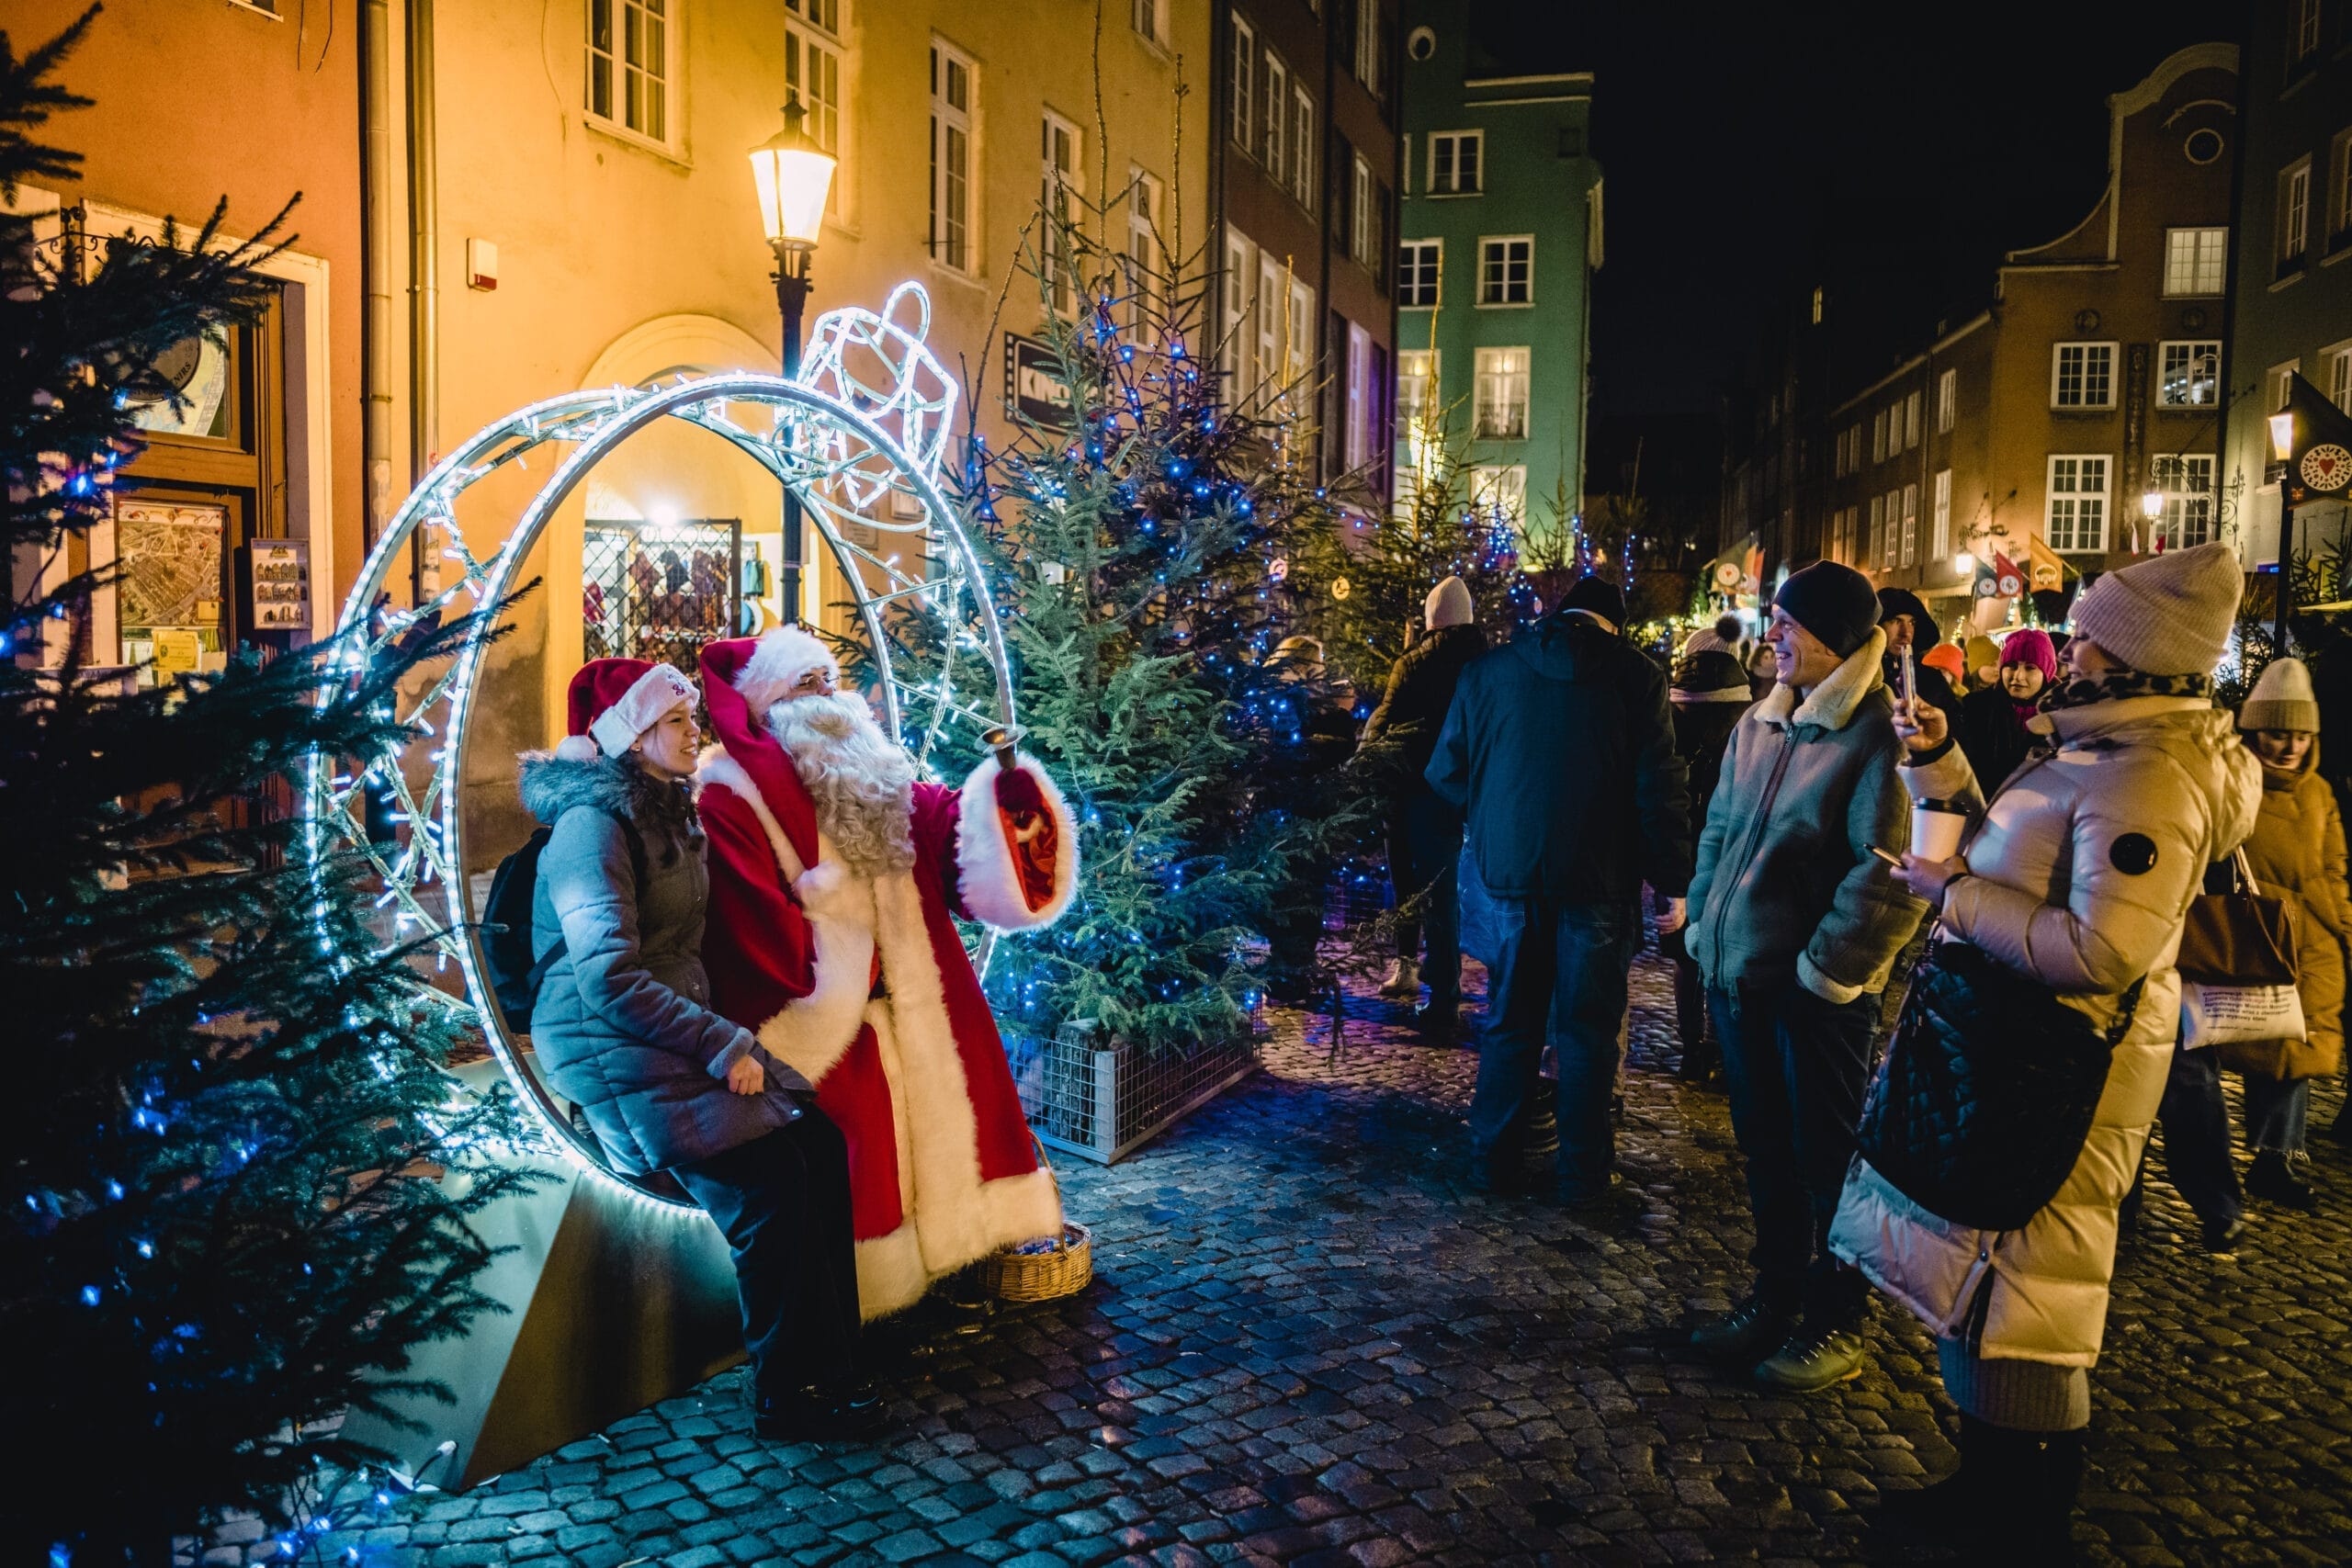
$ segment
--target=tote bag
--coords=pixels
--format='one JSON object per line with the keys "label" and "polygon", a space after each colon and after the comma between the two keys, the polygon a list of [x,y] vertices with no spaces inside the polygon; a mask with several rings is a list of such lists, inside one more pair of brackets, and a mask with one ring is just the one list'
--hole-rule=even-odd
{"label": "tote bag", "polygon": [[2231,858],[2237,886],[2227,893],[2200,895],[2193,900],[2184,927],[2177,967],[2181,976],[2181,1038],[2184,1048],[2198,1049],[2218,1044],[2305,1039],[2308,1032],[2298,988],[2296,946],[2290,906],[2283,899],[2263,896],[2243,846]]}

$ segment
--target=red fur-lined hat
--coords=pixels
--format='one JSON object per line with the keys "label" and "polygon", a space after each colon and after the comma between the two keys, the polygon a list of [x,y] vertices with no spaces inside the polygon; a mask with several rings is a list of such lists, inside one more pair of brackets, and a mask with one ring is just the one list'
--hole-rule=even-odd
{"label": "red fur-lined hat", "polygon": [[839,661],[824,643],[798,625],[786,625],[760,636],[732,684],[742,696],[756,725],[771,705],[788,695],[796,682],[811,670],[825,669],[837,684],[840,678]]}
{"label": "red fur-lined hat", "polygon": [[691,709],[698,700],[694,683],[673,665],[635,659],[601,659],[589,661],[576,672],[568,688],[568,737],[555,748],[558,758],[576,761],[593,761],[599,753],[615,758],[628,751],[637,739],[683,701]]}

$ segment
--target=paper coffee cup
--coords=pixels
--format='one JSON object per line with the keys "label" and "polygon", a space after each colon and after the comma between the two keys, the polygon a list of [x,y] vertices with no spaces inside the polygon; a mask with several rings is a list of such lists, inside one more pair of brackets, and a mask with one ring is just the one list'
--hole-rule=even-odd
{"label": "paper coffee cup", "polygon": [[1958,853],[1962,838],[1969,818],[1965,811],[1946,802],[1930,801],[1916,803],[1911,820],[1911,853],[1934,862],[1950,859]]}

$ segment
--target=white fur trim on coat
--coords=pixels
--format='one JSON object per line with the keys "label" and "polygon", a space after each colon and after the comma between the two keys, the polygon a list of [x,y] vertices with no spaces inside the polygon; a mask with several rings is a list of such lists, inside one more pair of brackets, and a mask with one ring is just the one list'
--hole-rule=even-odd
{"label": "white fur trim on coat", "polygon": [[795,682],[811,670],[826,669],[838,684],[840,671],[837,659],[822,641],[796,624],[771,629],[759,638],[753,652],[736,677],[733,686],[744,698],[756,723],[764,724],[767,708],[788,694]]}
{"label": "white fur trim on coat", "polygon": [[1059,789],[1034,759],[1016,754],[1016,766],[1034,777],[1059,830],[1052,897],[1041,910],[1029,909],[996,803],[995,784],[1001,770],[994,756],[984,759],[965,782],[960,792],[956,843],[960,899],[972,917],[998,930],[1011,931],[1051,926],[1066,910],[1074,897],[1079,857],[1077,824]]}
{"label": "white fur trim on coat", "polygon": [[775,1058],[797,1070],[813,1085],[840,1060],[855,1042],[870,989],[875,942],[873,905],[864,885],[847,877],[838,865],[825,862],[807,870],[741,765],[721,752],[706,756],[697,779],[700,789],[730,789],[749,805],[767,838],[778,863],[811,926],[815,955],[813,989],[760,1023],[755,1032],[760,1044]]}

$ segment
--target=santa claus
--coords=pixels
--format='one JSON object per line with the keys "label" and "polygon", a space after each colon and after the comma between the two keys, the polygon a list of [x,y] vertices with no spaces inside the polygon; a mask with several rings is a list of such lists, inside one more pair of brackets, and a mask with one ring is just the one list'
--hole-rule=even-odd
{"label": "santa claus", "polygon": [[838,690],[839,664],[822,643],[797,626],[712,645],[701,654],[707,704],[719,743],[701,766],[698,802],[708,840],[711,894],[704,952],[716,1010],[754,1030],[767,1054],[804,1074],[848,1143],[860,1309],[868,1320],[909,1307],[938,1278],[1012,1244],[1061,1234],[1060,1202],[1027,1130],[994,1020],[954,922],[960,915],[1004,931],[1048,926],[1069,906],[1077,876],[1077,829],[1058,791],[1030,759],[983,761],[959,789],[917,780],[913,760],[878,727],[864,697]]}

